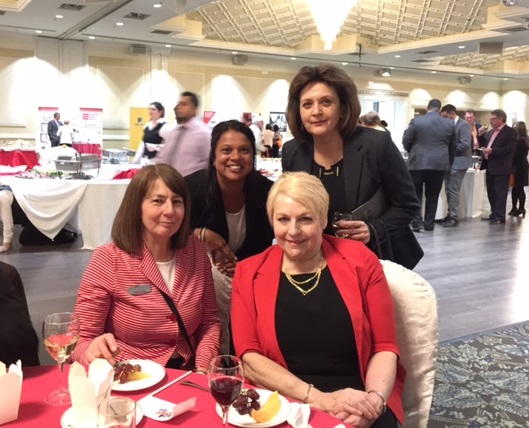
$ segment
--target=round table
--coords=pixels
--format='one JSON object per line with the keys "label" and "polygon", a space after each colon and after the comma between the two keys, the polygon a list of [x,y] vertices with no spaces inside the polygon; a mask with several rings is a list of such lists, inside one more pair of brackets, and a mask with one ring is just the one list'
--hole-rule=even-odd
{"label": "round table", "polygon": [[[58,387],[59,375],[57,366],[23,367],[24,377],[22,387],[22,394],[18,420],[5,424],[6,428],[17,427],[31,428],[40,427],[60,427],[60,420],[62,415],[68,407],[57,407],[48,405],[42,400],[47,394]],[[196,407],[168,422],[160,422],[144,417],[137,428],[149,428],[177,426],[184,427],[206,427],[211,428],[222,427],[221,419],[216,413],[214,400],[210,394],[201,390],[175,383],[155,396],[177,404],[193,397],[197,397]],[[111,392],[116,396],[127,396],[137,401],[152,392],[184,373],[184,371],[172,369],[166,369],[166,375],[162,382],[148,389],[135,392]],[[310,423],[313,428],[333,428],[341,422],[322,411],[313,410],[310,419]],[[185,379],[207,386],[207,376],[201,374],[193,373]],[[64,378],[66,382],[68,374],[68,367],[65,367]],[[277,427],[289,427],[286,422]]]}

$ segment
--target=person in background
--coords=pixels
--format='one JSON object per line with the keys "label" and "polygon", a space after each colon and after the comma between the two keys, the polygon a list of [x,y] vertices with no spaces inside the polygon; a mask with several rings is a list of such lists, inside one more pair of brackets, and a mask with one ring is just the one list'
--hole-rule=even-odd
{"label": "person in background", "polygon": [[386,132],[386,130],[381,124],[380,118],[377,112],[371,111],[359,117],[359,122],[362,126]]}
{"label": "person in background", "polygon": [[0,214],[1,220],[3,224],[3,243],[0,249],[0,253],[8,251],[11,247],[12,240],[14,235],[14,224],[12,208],[13,200],[13,194],[11,188],[8,186],[0,184]]}
{"label": "person in background", "polygon": [[471,128],[473,145],[472,148],[474,152],[481,155],[482,154],[478,151],[479,147],[483,146],[484,139],[484,135],[487,131],[488,127],[476,121],[475,115],[475,111],[472,109],[467,109],[465,113],[465,120],[470,124]]}
{"label": "person in background", "polygon": [[176,169],[184,176],[188,175],[196,171],[207,168],[211,131],[211,129],[196,117],[197,111],[199,104],[198,97],[192,92],[186,91],[181,94],[178,102],[174,109],[178,126],[166,133],[162,132],[162,136],[165,141],[164,146],[155,158],[155,163],[165,163],[171,165]]}
{"label": "person in background", "polygon": [[254,162],[256,153],[254,135],[244,123],[233,120],[218,123],[213,129],[208,169],[195,172],[185,178],[189,189],[193,189],[191,196],[191,227],[195,236],[204,243],[214,265],[213,274],[222,324],[222,347],[224,352],[228,351],[229,337],[229,314],[231,302],[231,280],[237,262],[265,250],[272,243],[273,233],[267,218],[266,209],[266,198],[273,183],[255,170]]}
{"label": "person in background", "polygon": [[392,297],[379,259],[360,242],[323,235],[327,220],[329,196],[319,179],[304,172],[283,173],[271,189],[267,203],[268,216],[272,224],[277,244],[257,255],[238,263],[233,281],[232,328],[236,355],[242,359],[245,376],[251,383],[270,389],[329,413],[354,427],[393,428],[403,421],[402,394],[405,372],[398,362],[398,350]]}
{"label": "person in background", "polygon": [[114,365],[117,360],[148,359],[169,367],[206,371],[212,358],[218,354],[220,343],[220,326],[210,263],[204,245],[190,233],[190,195],[183,178],[173,167],[163,164],[144,166],[133,178],[128,186],[112,227],[112,242],[96,249],[82,278],[74,311],[79,315],[81,330],[80,340],[72,356],[74,360],[86,364],[97,358],[104,358]]}
{"label": "person in background", "polygon": [[266,152],[266,157],[272,157],[273,145],[274,132],[272,129],[272,125],[270,124],[266,124],[265,129],[265,131],[263,131],[263,144],[267,151]]}
{"label": "person in background", "polygon": [[149,115],[150,119],[144,128],[142,142],[136,153],[134,161],[137,163],[149,164],[154,163],[154,159],[163,146],[163,135],[167,135],[168,131],[167,125],[164,118],[165,112],[164,106],[159,102],[154,102],[149,105]]}
{"label": "person in background", "polygon": [[19,274],[16,268],[6,263],[0,262],[0,361],[8,366],[21,360],[23,367],[39,365],[38,350],[39,344],[38,337],[34,329],[31,321],[23,284]]}
{"label": "person in background", "polygon": [[510,176],[512,172],[513,162],[513,158],[516,148],[516,143],[517,137],[515,131],[506,124],[507,116],[504,110],[500,109],[495,109],[490,114],[490,122],[492,129],[485,134],[482,148],[483,158],[481,169],[486,171],[486,182],[487,194],[491,209],[491,214],[487,217],[483,217],[482,220],[487,221],[492,225],[505,223],[506,211],[506,205],[508,193]]}
{"label": "person in background", "polygon": [[58,131],[57,132],[57,136],[59,136],[60,140],[59,146],[60,145],[62,146],[65,145],[69,147],[72,147],[74,140],[74,133],[76,132],[72,126],[70,124],[70,120],[66,119],[65,118],[64,123],[64,124],[60,126]]}
{"label": "person in background", "polygon": [[51,147],[55,147],[59,145],[60,139],[59,135],[57,135],[60,126],[64,125],[60,120],[61,116],[59,112],[54,112],[53,119],[48,122],[47,128],[47,132],[51,146]]}
{"label": "person in background", "polygon": [[526,211],[525,207],[526,197],[524,187],[529,185],[529,163],[527,158],[529,150],[529,141],[527,129],[525,122],[519,121],[512,125],[517,137],[516,148],[513,158],[514,180],[514,184],[511,191],[512,203],[512,208],[508,215],[525,217]]}
{"label": "person in background", "polygon": [[279,127],[276,123],[273,127],[274,134],[273,138],[272,155],[273,158],[278,158],[279,156],[279,151],[281,148],[282,144],[282,140],[283,138]]}
{"label": "person in background", "polygon": [[458,116],[456,108],[451,104],[446,104],[441,110],[441,115],[454,121],[455,125],[456,150],[453,162],[452,162],[450,171],[446,171],[445,176],[445,188],[448,206],[448,213],[443,222],[443,227],[456,227],[459,225],[458,216],[460,197],[460,189],[467,169],[472,167],[473,163],[472,158],[472,132],[469,123]]}
{"label": "person in background", "polygon": [[387,208],[380,218],[348,221],[343,219],[337,225],[339,234],[348,239],[357,240],[367,245],[382,258],[392,260],[411,269],[418,263],[423,253],[409,229],[410,222],[420,207],[411,179],[402,156],[388,133],[357,126],[361,108],[355,84],[345,71],[333,65],[323,64],[317,66],[303,67],[293,79],[289,90],[287,110],[287,120],[294,139],[284,144],[282,148],[282,161],[283,171],[304,171],[319,177],[331,197],[325,234],[333,234],[332,219],[335,211],[351,211],[372,199],[381,188],[387,198]]}
{"label": "person in background", "polygon": [[266,157],[266,153],[267,149],[265,147],[263,143],[263,139],[262,132],[264,122],[262,117],[259,115],[253,115],[252,118],[252,123],[249,128],[250,128],[254,135],[256,148],[259,156]]}
{"label": "person in background", "polygon": [[450,170],[455,154],[457,146],[454,121],[440,115],[441,103],[438,99],[433,99],[428,103],[426,114],[412,119],[404,134],[402,142],[404,149],[409,153],[407,165],[415,187],[418,200],[422,201],[424,187],[425,202],[424,221],[420,209],[412,222],[412,228],[415,232],[419,232],[423,229],[427,231],[433,231],[435,224],[435,218],[439,197],[446,172]]}

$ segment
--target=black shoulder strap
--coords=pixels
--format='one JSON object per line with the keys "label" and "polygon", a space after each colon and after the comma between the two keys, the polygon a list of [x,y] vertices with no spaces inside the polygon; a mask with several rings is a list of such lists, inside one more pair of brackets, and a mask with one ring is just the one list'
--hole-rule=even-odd
{"label": "black shoulder strap", "polygon": [[195,357],[195,351],[190,340],[189,336],[184,323],[173,301],[170,296],[169,296],[163,291],[156,287],[159,291],[174,315],[176,316],[177,322],[180,330],[184,336],[184,338],[192,354],[193,361]]}

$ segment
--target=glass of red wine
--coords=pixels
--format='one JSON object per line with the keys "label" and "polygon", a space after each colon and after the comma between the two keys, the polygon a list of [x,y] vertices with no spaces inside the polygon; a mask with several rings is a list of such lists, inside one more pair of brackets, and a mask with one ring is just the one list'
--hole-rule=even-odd
{"label": "glass of red wine", "polygon": [[45,402],[52,405],[64,405],[71,404],[71,399],[68,389],[64,386],[63,379],[63,365],[70,356],[78,342],[80,333],[79,326],[79,320],[77,314],[68,312],[49,314],[45,319],[43,325],[43,340],[45,348],[53,359],[58,362],[60,375],[59,384],[59,389],[53,391],[45,398]]}
{"label": "glass of red wine", "polygon": [[237,357],[229,355],[221,355],[213,358],[209,368],[208,375],[210,390],[213,397],[222,408],[223,416],[223,427],[227,427],[228,419],[228,412],[230,407],[240,394],[244,381],[244,377],[242,365],[242,361]]}

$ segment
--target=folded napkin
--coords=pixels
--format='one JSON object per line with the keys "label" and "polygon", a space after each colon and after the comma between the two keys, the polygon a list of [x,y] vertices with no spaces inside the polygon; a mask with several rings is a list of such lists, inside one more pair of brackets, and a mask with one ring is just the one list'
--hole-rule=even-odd
{"label": "folded napkin", "polygon": [[89,366],[88,377],[84,367],[75,361],[71,366],[68,380],[70,393],[76,428],[92,428],[98,424],[98,406],[109,395],[113,379],[114,368],[104,359],[95,359]]}
{"label": "folded napkin", "polygon": [[6,372],[6,367],[4,363],[0,362],[0,425],[17,419],[19,408],[21,395],[22,381],[23,377],[20,359],[16,364],[11,364],[9,368],[9,372]]}
{"label": "folded napkin", "polygon": [[290,405],[290,412],[286,422],[294,428],[307,428],[309,425],[310,414],[311,412],[309,404],[301,404],[293,401]]}
{"label": "folded napkin", "polygon": [[196,406],[197,397],[193,397],[181,403],[177,404],[148,395],[140,400],[138,402],[145,416],[160,421],[167,421],[192,409]]}

